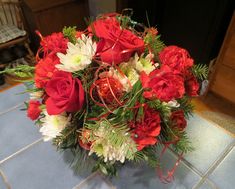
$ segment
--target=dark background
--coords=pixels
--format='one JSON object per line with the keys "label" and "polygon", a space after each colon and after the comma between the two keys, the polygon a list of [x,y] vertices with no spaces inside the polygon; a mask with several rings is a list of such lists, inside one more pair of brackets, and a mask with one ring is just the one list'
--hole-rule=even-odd
{"label": "dark background", "polygon": [[133,8],[134,13],[132,18],[147,25],[146,11],[151,25],[156,27],[161,35],[163,41],[168,45],[177,45],[187,49],[195,60],[197,62],[208,64],[210,60],[216,57],[222,44],[226,31],[233,13],[235,1],[233,0],[164,0],[117,0],[117,9],[119,13],[124,7]]}

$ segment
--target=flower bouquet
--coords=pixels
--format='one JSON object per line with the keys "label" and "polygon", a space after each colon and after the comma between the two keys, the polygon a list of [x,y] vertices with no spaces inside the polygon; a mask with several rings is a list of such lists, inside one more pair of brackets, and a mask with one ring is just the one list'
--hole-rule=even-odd
{"label": "flower bouquet", "polygon": [[[206,77],[207,67],[200,65],[195,65],[187,50],[177,46],[166,46],[161,40],[156,28],[149,28],[133,20],[128,16],[116,13],[100,15],[96,20],[90,23],[86,30],[77,32],[76,27],[65,27],[62,32],[56,33],[43,37],[39,34],[41,38],[40,47],[36,56],[37,62],[35,67],[23,65],[13,70],[18,75],[34,75],[33,86],[27,90],[31,97],[27,105],[27,115],[39,125],[44,141],[52,140],[59,150],[70,149],[73,153],[76,166],[87,164],[93,165],[93,170],[100,170],[107,175],[115,175],[117,166],[127,161],[140,162],[144,161],[153,167],[158,167],[160,156],[158,146],[163,146],[173,149],[179,154],[184,153],[192,149],[190,142],[185,131],[187,123],[186,119],[192,113],[191,97],[197,96],[200,88],[200,82]],[[12,70],[4,70],[8,72]]]}

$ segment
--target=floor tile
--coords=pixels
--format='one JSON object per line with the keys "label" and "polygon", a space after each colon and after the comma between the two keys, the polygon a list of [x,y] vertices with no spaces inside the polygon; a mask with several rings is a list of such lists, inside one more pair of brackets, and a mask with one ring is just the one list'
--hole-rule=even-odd
{"label": "floor tile", "polygon": [[98,174],[95,174],[95,175],[88,179],[84,182],[83,182],[79,185],[73,188],[74,189],[112,189],[112,185],[111,185],[105,181],[103,177]]}
{"label": "floor tile", "polygon": [[218,166],[214,171],[209,177],[220,189],[234,189],[235,187],[235,152],[235,148],[232,149],[232,150]]}
{"label": "floor tile", "polygon": [[206,120],[195,114],[190,119],[188,122],[187,132],[195,149],[194,151],[187,154],[185,154],[184,158],[200,171],[200,172],[204,174],[213,163],[222,155],[225,150],[234,140],[234,138],[229,135],[222,130],[211,123]]}
{"label": "floor tile", "polygon": [[28,118],[27,119],[26,112],[19,109],[24,107],[23,106],[18,108],[17,108],[7,113],[0,115],[0,161],[14,153],[27,145],[28,145],[41,138],[41,135],[38,130],[37,126],[35,126],[33,122]]}
{"label": "floor tile", "polygon": [[3,92],[0,92],[0,114],[17,105],[29,99],[29,94],[18,94],[24,92],[26,88],[25,87],[23,84],[21,84],[14,87]]}
{"label": "floor tile", "polygon": [[[156,170],[145,165],[138,165],[130,164],[126,165],[119,171],[119,175],[117,178],[113,178],[112,181],[114,185],[118,189],[173,189],[190,189],[198,182],[201,177],[200,177],[193,172],[187,167],[184,164],[180,163],[180,164],[176,170],[174,177],[174,181],[168,184],[166,184],[162,183],[156,173]],[[164,171],[169,170],[167,169],[172,168],[175,163],[177,158],[170,152],[167,152],[164,156],[163,158],[162,165],[165,165]]]}
{"label": "floor tile", "polygon": [[75,186],[79,184],[83,179],[87,177],[87,174],[79,175],[75,174],[73,170],[70,167],[67,161],[70,157],[66,157],[72,155],[68,153],[62,154],[56,151],[56,148],[49,142],[44,142],[42,141],[11,159],[1,164],[1,168],[4,172],[12,188],[13,189],[71,189]]}

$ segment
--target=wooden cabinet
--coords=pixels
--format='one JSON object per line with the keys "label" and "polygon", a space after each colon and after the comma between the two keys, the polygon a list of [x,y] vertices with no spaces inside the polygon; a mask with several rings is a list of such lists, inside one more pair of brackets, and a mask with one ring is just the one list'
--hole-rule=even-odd
{"label": "wooden cabinet", "polygon": [[211,80],[210,90],[228,100],[234,103],[235,103],[235,11],[234,13],[228,29],[221,49],[215,66],[215,71]]}
{"label": "wooden cabinet", "polygon": [[89,16],[88,0],[23,0],[22,5],[25,18],[28,25],[29,30],[31,39],[33,46],[37,48],[39,44],[38,38],[35,33],[35,30],[39,30],[43,36],[56,32],[61,31],[64,26],[77,26],[81,30],[85,28],[86,24],[84,18]]}

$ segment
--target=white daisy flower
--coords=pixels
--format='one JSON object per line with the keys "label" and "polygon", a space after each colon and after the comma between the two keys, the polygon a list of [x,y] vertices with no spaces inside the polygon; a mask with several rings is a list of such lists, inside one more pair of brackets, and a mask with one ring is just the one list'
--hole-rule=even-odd
{"label": "white daisy flower", "polygon": [[68,124],[70,120],[71,119],[64,114],[58,115],[48,115],[46,111],[44,112],[45,116],[45,117],[40,120],[43,122],[42,126],[39,131],[42,133],[44,142],[45,141],[48,141],[56,137],[57,136],[61,135],[60,133]]}
{"label": "white daisy flower", "polygon": [[66,54],[61,53],[57,53],[58,58],[59,57],[61,64],[56,65],[56,69],[57,68],[60,70],[68,72],[73,72],[85,69],[92,61],[93,56],[95,55],[96,49],[96,45],[95,41],[93,44],[91,37],[86,37],[83,33],[81,39],[78,39],[76,44],[71,43],[69,42],[68,44],[68,48],[66,52]]}

